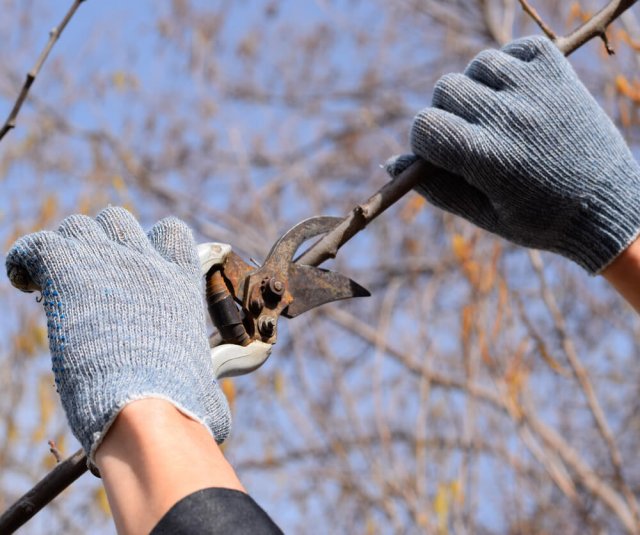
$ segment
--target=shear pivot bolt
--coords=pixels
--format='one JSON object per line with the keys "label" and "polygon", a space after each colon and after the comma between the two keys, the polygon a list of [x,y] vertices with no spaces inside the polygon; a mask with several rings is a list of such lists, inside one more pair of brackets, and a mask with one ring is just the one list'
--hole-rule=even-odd
{"label": "shear pivot bolt", "polygon": [[276,278],[271,278],[269,282],[269,287],[272,292],[278,295],[282,295],[284,291],[284,285],[281,281],[274,279]]}
{"label": "shear pivot bolt", "polygon": [[265,301],[269,304],[273,305],[279,302],[285,290],[285,286],[283,282],[274,277],[269,277],[271,278],[266,278],[261,282],[260,289]]}
{"label": "shear pivot bolt", "polygon": [[275,318],[268,316],[261,316],[258,321],[258,328],[261,334],[266,337],[271,337],[275,333],[276,323]]}
{"label": "shear pivot bolt", "polygon": [[262,282],[261,289],[264,295],[266,300],[278,301],[283,294],[285,289],[283,282],[279,280],[274,277],[270,277],[272,278],[267,279]]}

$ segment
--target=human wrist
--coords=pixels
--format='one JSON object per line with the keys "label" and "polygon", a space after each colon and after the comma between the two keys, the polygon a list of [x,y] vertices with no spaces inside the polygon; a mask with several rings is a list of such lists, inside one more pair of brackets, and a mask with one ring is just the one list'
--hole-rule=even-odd
{"label": "human wrist", "polygon": [[[90,381],[78,381],[71,388],[60,391],[61,400],[71,426],[87,453],[90,462],[94,464],[96,452],[112,427],[119,418],[123,411],[140,401],[149,399],[162,400],[193,420],[205,425],[205,410],[193,387],[194,380],[172,372],[165,364],[169,358],[160,358],[150,359],[145,366],[123,366],[116,371],[112,370],[107,374],[99,374]],[[212,384],[212,389],[217,387]]]}
{"label": "human wrist", "polygon": [[245,492],[241,484],[206,427],[181,412],[173,405],[165,400],[148,398],[130,403],[121,411],[96,452],[95,459],[103,480],[119,533],[129,533],[132,527],[140,531],[149,532],[158,521],[177,501],[198,490],[213,487],[229,488]]}
{"label": "human wrist", "polygon": [[628,247],[608,266],[602,271],[602,275],[634,309],[640,312],[640,239],[637,239]]}

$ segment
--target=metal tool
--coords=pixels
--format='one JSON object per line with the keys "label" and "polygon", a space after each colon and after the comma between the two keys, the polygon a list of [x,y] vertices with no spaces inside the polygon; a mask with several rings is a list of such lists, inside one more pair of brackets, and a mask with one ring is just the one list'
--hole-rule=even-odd
{"label": "metal tool", "polygon": [[[233,345],[223,350],[214,348],[212,354],[218,378],[249,373],[264,363],[269,356],[270,348],[277,340],[277,327],[279,316],[293,318],[313,308],[332,301],[371,295],[367,290],[349,278],[334,272],[312,266],[295,263],[293,259],[297,250],[305,241],[330,231],[341,222],[341,218],[321,216],[302,221],[289,230],[275,243],[262,266],[257,268],[244,262],[238,255],[230,251],[221,258],[221,250],[212,253],[210,248],[221,244],[206,244],[199,246],[201,263],[206,271],[208,309],[213,322],[220,334],[211,345],[228,344]],[[240,352],[238,346],[246,347]]]}

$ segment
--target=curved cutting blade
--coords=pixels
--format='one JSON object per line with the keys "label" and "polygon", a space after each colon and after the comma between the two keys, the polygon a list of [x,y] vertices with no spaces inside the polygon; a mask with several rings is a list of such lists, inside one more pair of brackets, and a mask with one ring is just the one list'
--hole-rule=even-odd
{"label": "curved cutting blade", "polygon": [[352,280],[338,273],[310,266],[291,264],[288,271],[289,283],[289,290],[294,298],[293,302],[283,311],[282,315],[289,318],[295,317],[313,308],[329,302],[355,297],[362,297],[369,296],[370,292]]}
{"label": "curved cutting blade", "polygon": [[297,224],[288,231],[275,243],[264,262],[264,266],[274,267],[278,266],[282,272],[286,272],[286,266],[292,262],[293,256],[302,243],[311,238],[327,232],[335,227],[342,219],[337,217],[325,216],[319,216],[304,220]]}

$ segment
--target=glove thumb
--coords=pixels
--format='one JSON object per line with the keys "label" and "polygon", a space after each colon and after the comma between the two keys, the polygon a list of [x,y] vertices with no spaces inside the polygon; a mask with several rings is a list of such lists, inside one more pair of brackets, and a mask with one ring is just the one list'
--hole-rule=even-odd
{"label": "glove thumb", "polygon": [[386,161],[382,166],[389,175],[393,178],[395,178],[419,159],[419,157],[413,154],[405,154],[403,155],[397,155],[393,156]]}

